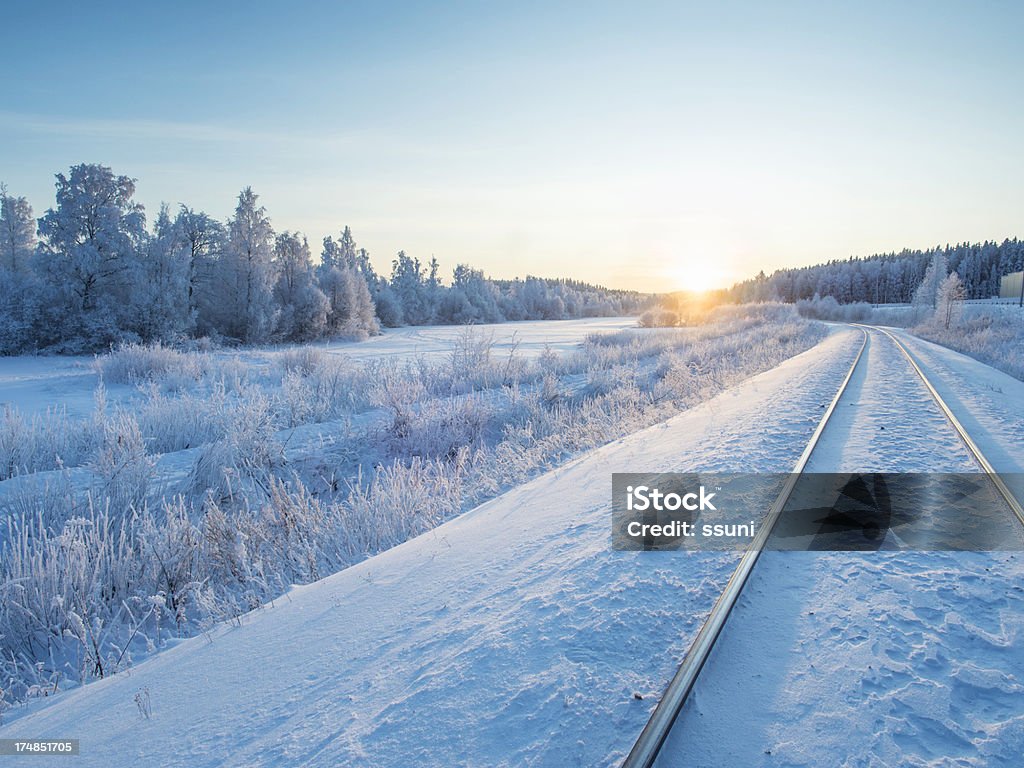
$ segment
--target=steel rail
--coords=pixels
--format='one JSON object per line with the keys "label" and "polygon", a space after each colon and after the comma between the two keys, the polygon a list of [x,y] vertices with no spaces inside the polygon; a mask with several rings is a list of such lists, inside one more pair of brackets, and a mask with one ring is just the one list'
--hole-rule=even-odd
{"label": "steel rail", "polygon": [[932,384],[906,347],[893,333],[882,327],[855,324],[862,328],[870,328],[884,334],[892,340],[907,359],[972,456],[981,467],[1020,522],[1024,526],[1024,508],[1005,484],[999,475]]}
{"label": "steel rail", "polygon": [[868,333],[861,327],[864,336],[861,346],[843,381],[759,529],[750,546],[744,553],[725,587],[689,648],[682,662],[622,765],[626,768],[651,768],[699,674],[705,663],[741,592],[813,451],[855,372],[867,345]]}

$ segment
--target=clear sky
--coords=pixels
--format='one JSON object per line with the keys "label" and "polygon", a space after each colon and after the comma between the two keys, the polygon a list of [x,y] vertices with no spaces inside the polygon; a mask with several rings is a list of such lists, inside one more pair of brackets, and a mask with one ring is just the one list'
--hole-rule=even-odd
{"label": "clear sky", "polygon": [[137,197],[153,216],[160,202],[185,203],[226,219],[242,186],[254,186],[278,230],[302,230],[317,254],[321,238],[348,224],[383,272],[399,248],[425,260],[436,254],[446,273],[463,261],[496,276],[567,276],[617,287],[664,290],[725,284],[763,270],[894,249],[1023,235],[1024,193],[1024,2],[664,3],[457,2],[172,3],[7,3],[0,13],[0,45],[5,70],[0,96],[0,178],[13,194],[27,196],[39,215],[53,204],[53,174],[79,162],[98,162],[138,179]]}

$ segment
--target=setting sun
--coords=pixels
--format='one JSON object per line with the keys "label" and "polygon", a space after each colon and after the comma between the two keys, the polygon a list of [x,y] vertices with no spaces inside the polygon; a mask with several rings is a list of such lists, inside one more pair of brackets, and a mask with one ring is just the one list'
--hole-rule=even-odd
{"label": "setting sun", "polygon": [[678,266],[667,276],[673,290],[703,293],[714,289],[726,287],[727,279],[723,271],[714,265],[709,258],[693,258]]}

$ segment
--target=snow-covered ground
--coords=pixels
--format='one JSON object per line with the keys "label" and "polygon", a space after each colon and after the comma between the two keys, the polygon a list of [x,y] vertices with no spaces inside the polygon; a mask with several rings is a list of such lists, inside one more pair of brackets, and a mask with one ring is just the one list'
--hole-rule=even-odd
{"label": "snow-covered ground", "polygon": [[[494,324],[480,324],[473,326],[475,333],[493,338],[495,354],[503,354],[515,347],[517,353],[531,359],[549,349],[556,353],[563,353],[575,348],[587,334],[613,332],[637,326],[637,317],[600,317],[583,319],[555,321],[525,321]],[[317,345],[357,360],[362,360],[384,356],[391,357],[433,356],[450,354],[452,342],[465,332],[465,326],[425,326],[384,329],[381,335],[362,342],[332,343]]]}
{"label": "snow-covered ground", "polygon": [[[1012,482],[1020,478],[1014,476],[1024,472],[1024,386],[1020,380],[971,358],[898,329],[889,329],[906,344],[943,399],[953,411],[989,461],[998,472],[1007,474]],[[1024,498],[1024,488],[1019,488],[1018,498]]]}
{"label": "snow-covered ground", "polygon": [[[853,356],[859,333],[842,330],[811,350],[663,424],[620,440],[500,497],[416,539],[276,601],[275,605],[203,637],[188,640],[123,674],[69,693],[52,706],[12,711],[0,736],[71,733],[82,739],[81,765],[486,765],[606,765],[624,756],[693,632],[732,569],[734,554],[630,553],[610,550],[609,474],[620,471],[785,471],[792,465]],[[142,717],[133,697],[147,689],[152,703],[152,719]]]}
{"label": "snow-covered ground", "polygon": [[[861,331],[838,327],[820,345],[671,419],[591,452],[410,541],[310,586],[295,588],[270,606],[177,646],[109,679],[5,713],[0,737],[80,738],[83,766],[323,765],[613,765],[625,755],[736,562],[732,553],[634,553],[610,549],[610,475],[618,471],[786,472],[792,467],[860,345]],[[767,553],[763,556],[666,748],[665,757],[691,765],[1012,765],[1024,748],[1024,560],[1020,553]],[[874,333],[863,364],[813,460],[812,470],[972,471],[971,463],[900,355],[884,337]],[[1024,384],[950,351],[912,340],[912,350],[955,411],[1001,471],[1024,471],[1021,408]],[[65,758],[26,757],[11,764],[62,765]],[[152,715],[145,717],[135,695],[148,696]]]}
{"label": "snow-covered ground", "polygon": [[[0,414],[6,406],[28,415],[55,408],[65,410],[71,417],[87,417],[94,407],[94,393],[98,377],[91,357],[27,356],[15,357],[0,357]],[[480,337],[492,338],[495,354],[506,354],[515,347],[516,354],[528,360],[549,349],[556,353],[564,353],[577,347],[588,334],[618,331],[638,325],[635,317],[621,317],[554,321],[530,321],[475,325],[472,330]],[[359,362],[380,358],[405,359],[415,357],[436,357],[450,354],[453,341],[465,332],[465,326],[418,326],[384,329],[380,335],[363,342],[323,342],[307,345]],[[219,352],[216,356],[221,359],[239,358],[246,366],[271,366],[273,358],[286,347]],[[121,402],[131,399],[136,392],[133,386],[106,383],[109,402]]]}
{"label": "snow-covered ground", "polygon": [[582,453],[658,422],[815,345],[827,332],[779,304],[723,309],[705,325],[686,329],[633,329],[594,335],[561,354],[547,347],[533,360],[495,354],[490,336],[476,328],[459,330],[445,354],[355,361],[312,346],[223,358],[159,347],[128,346],[98,360],[105,379],[138,384],[138,400],[100,408],[84,420],[60,414],[27,419],[12,411],[0,417],[0,574],[0,679],[4,679],[3,706],[91,681],[129,668],[176,640],[264,605],[297,584],[310,583],[415,536]]}
{"label": "snow-covered ground", "polygon": [[[533,321],[471,326],[425,326],[384,329],[381,335],[362,342],[328,342],[304,346],[360,365],[382,361],[399,362],[417,360],[437,361],[452,354],[453,345],[470,330],[476,343],[489,343],[492,357],[505,358],[511,353],[521,360],[531,360],[546,352],[562,356],[578,349],[588,334],[611,333],[638,326],[634,317],[552,321]],[[96,408],[96,389],[101,379],[92,357],[0,357],[0,417],[7,407],[27,418],[55,409],[65,415],[68,421],[87,420]],[[351,438],[354,432],[365,436],[390,418],[386,408],[374,408],[325,422],[296,425],[277,434],[284,447],[284,459],[293,463],[331,450],[331,445]],[[0,470],[0,505],[47,484],[55,487],[67,479],[82,492],[95,484],[93,473],[62,455],[62,471],[32,472],[6,480]],[[201,445],[183,450],[156,452],[153,490],[167,497],[188,492],[189,474],[202,451]],[[215,352],[212,356],[215,361],[232,361],[248,374],[278,367],[280,356],[299,346]],[[132,384],[104,382],[103,396],[108,406],[120,406],[131,412],[147,396]],[[565,377],[564,386],[578,388],[586,377]]]}
{"label": "snow-covered ground", "polygon": [[50,357],[23,356],[19,357],[0,357],[0,412],[5,408],[17,409],[23,413],[36,413],[45,411],[49,408],[65,408],[69,414],[84,416],[93,408],[93,394],[96,383],[96,374],[91,365],[92,359],[87,357]]}
{"label": "snow-covered ground", "polygon": [[[1019,528],[1007,512],[1006,552],[764,552],[659,758],[658,766],[727,765],[760,766],[1019,766],[1024,748],[1024,564]],[[866,357],[808,466],[808,471],[971,472],[976,466],[897,348],[883,334],[871,331]],[[944,398],[999,471],[1024,471],[1023,383],[954,352],[900,333]]]}

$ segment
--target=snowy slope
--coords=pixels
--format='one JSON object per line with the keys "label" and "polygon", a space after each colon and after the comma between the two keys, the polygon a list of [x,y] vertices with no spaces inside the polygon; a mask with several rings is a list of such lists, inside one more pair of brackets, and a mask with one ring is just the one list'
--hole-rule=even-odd
{"label": "snowy slope", "polygon": [[[610,474],[623,471],[788,471],[859,346],[859,331],[839,331],[815,348],[663,424],[621,440],[508,493],[416,539],[315,584],[295,590],[271,607],[158,655],[128,673],[76,690],[37,710],[8,713],[0,737],[58,736],[82,739],[81,766],[216,765],[607,765],[623,757],[733,565],[733,554],[631,553],[610,550]],[[143,718],[132,698],[142,689],[150,692],[152,719]]]}
{"label": "snowy slope", "polygon": [[[1007,514],[1009,552],[764,552],[658,762],[658,766],[729,765],[758,766],[1020,766],[1024,747],[1024,554],[1020,549],[1019,528]],[[978,471],[900,352],[882,334],[872,332],[866,360],[810,463],[810,471]],[[1024,459],[1024,441],[1009,439],[1021,422],[1009,415],[1024,395],[1024,384],[959,354],[907,337],[917,358],[950,406],[1001,469],[1019,470]]]}

